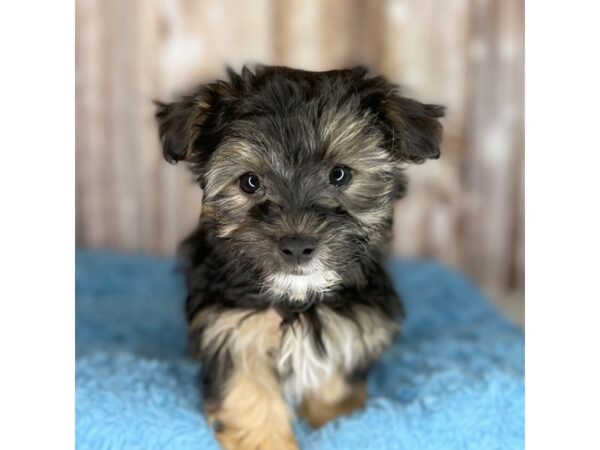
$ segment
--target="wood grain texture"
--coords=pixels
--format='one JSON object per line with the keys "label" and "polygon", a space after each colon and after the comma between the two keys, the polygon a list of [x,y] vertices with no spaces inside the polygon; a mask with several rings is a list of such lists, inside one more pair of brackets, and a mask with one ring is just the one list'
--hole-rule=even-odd
{"label": "wood grain texture", "polygon": [[402,84],[408,96],[447,105],[442,159],[409,169],[410,195],[396,206],[394,251],[403,255],[432,257],[464,270],[492,292],[522,291],[524,263],[523,146],[523,62],[524,0],[255,0],[251,2],[239,0],[78,0],[76,11],[76,225],[78,245],[167,254],[172,254],[177,243],[197,222],[202,195],[183,166],[169,166],[162,159],[153,118],[153,98],[168,99],[200,81],[223,76],[226,63],[238,69],[245,63],[283,64],[317,71],[362,63]]}

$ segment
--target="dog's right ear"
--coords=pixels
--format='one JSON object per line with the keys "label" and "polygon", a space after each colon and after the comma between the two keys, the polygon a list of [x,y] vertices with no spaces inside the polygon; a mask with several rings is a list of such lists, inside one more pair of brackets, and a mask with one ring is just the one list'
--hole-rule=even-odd
{"label": "dog's right ear", "polygon": [[236,97],[236,91],[230,83],[223,81],[217,81],[210,84],[200,86],[191,93],[181,97],[172,103],[155,102],[157,109],[155,115],[158,125],[158,129],[164,157],[169,163],[174,164],[181,160],[191,162],[201,169],[216,147],[221,138],[226,125],[232,121],[233,107]]}

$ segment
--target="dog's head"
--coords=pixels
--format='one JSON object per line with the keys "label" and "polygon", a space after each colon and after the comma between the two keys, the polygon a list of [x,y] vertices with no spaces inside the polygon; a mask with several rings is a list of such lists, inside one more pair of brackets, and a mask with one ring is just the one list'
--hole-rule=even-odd
{"label": "dog's head", "polygon": [[424,104],[402,97],[395,86],[381,77],[368,77],[364,68],[323,72],[310,72],[278,67],[259,67],[254,71],[244,68],[239,75],[230,71],[230,82],[220,81],[201,86],[188,95],[170,104],[158,103],[157,117],[164,156],[170,162],[187,161],[204,192],[203,214],[213,222],[217,234],[229,243],[236,257],[255,268],[262,284],[274,293],[302,299],[309,293],[326,290],[350,277],[356,278],[361,259],[378,257],[390,234],[393,199],[405,194],[406,184],[402,171],[404,164],[439,157],[439,144],[442,128],[438,120],[443,114],[443,107]]}

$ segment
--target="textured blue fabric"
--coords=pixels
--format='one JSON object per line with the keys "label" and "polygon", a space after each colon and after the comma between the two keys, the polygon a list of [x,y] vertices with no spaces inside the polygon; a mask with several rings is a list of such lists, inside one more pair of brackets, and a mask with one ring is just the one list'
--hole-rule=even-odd
{"label": "textured blue fabric", "polygon": [[[404,299],[408,315],[403,334],[383,356],[368,379],[369,400],[366,409],[314,430],[301,421],[294,426],[302,449],[415,449],[419,450],[476,449],[523,449],[524,429],[524,341],[522,331],[506,321],[464,277],[432,262],[393,262],[388,266],[396,286]],[[186,331],[183,310],[184,288],[172,260],[86,251],[78,251],[76,259],[76,436],[78,449],[219,449],[202,415],[198,378],[199,365],[186,356]]]}

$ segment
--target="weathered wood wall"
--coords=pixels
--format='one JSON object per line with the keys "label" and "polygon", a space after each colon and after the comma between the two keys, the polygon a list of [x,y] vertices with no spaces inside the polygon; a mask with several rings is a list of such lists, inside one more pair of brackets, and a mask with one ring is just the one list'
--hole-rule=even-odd
{"label": "weathered wood wall", "polygon": [[396,237],[394,250],[405,255],[433,257],[463,269],[493,292],[521,291],[523,286],[523,0],[151,0],[78,0],[76,22],[77,109],[76,198],[77,244],[170,254],[196,221],[202,196],[183,166],[169,166],[162,160],[152,116],[152,98],[166,99],[198,81],[223,75],[225,63],[238,68],[244,63],[261,62],[320,70],[362,63],[406,86],[406,92],[422,100],[448,105],[442,159],[409,170],[412,181],[410,196],[397,205],[395,216]]}

